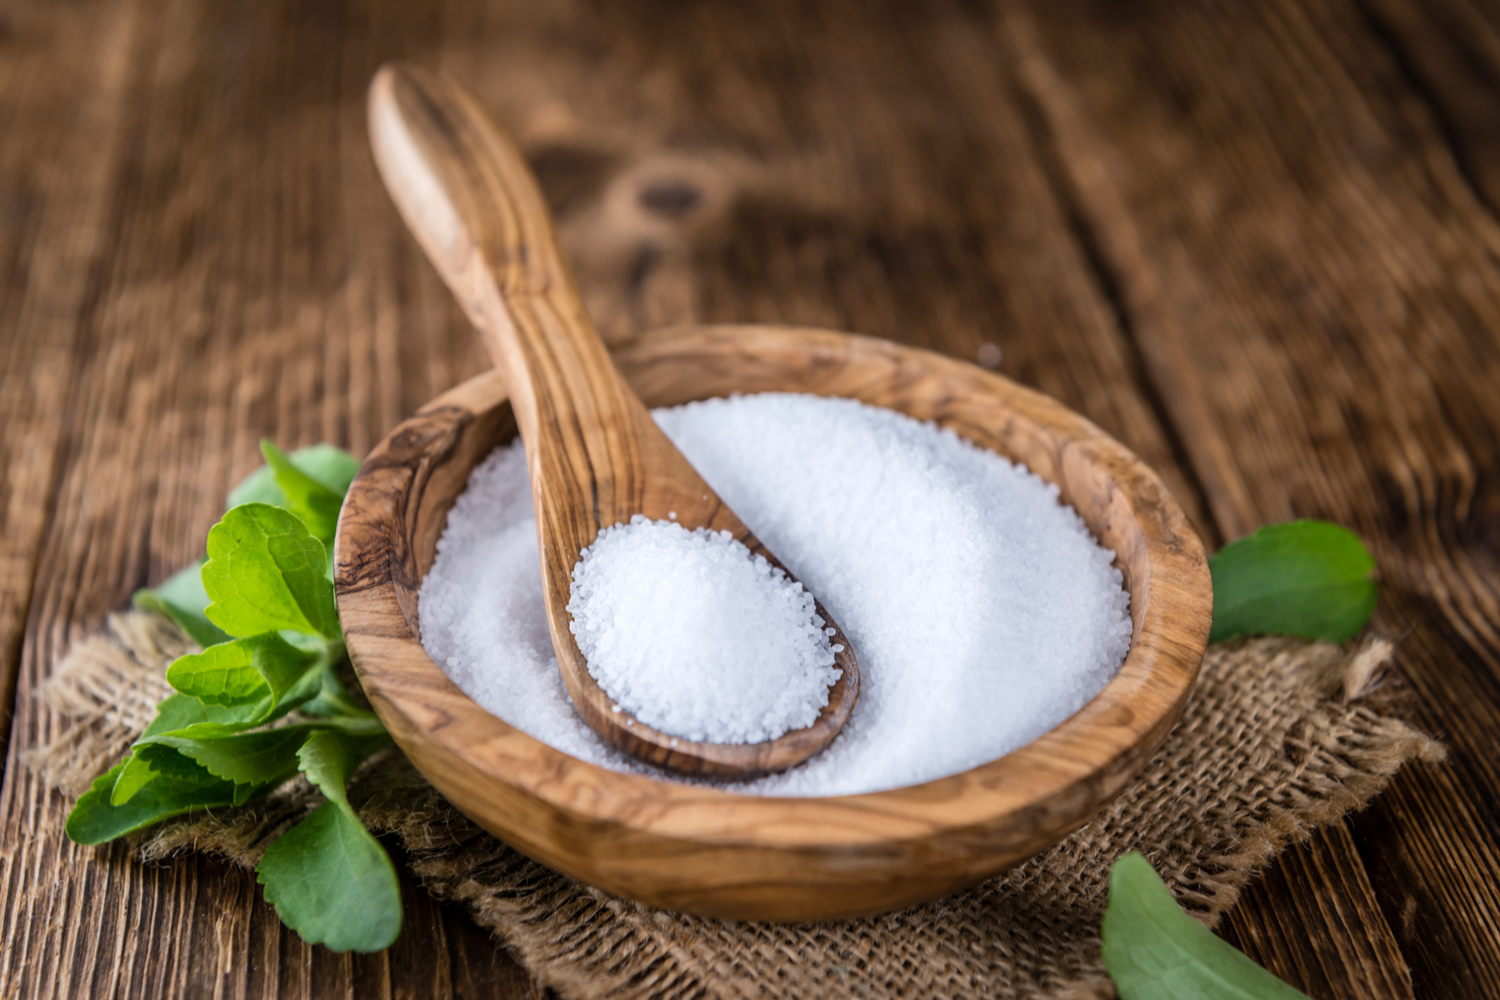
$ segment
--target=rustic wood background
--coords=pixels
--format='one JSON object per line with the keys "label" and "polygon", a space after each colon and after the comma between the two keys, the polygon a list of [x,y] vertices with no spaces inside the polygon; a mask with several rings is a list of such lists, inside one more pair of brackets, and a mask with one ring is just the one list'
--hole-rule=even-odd
{"label": "rustic wood background", "polygon": [[407,931],[391,951],[373,956],[333,956],[282,930],[248,874],[196,855],[144,866],[122,849],[78,849],[61,835],[67,801],[42,789],[16,756],[61,728],[31,696],[64,647],[142,587],[194,558],[228,488],[255,465],[262,435],[291,448],[328,439],[360,452],[419,404],[485,365],[483,353],[380,190],[365,143],[363,89],[380,61],[401,57],[447,71],[477,90],[519,135],[542,178],[598,322],[612,337],[681,320],[783,321],[851,329],[987,361],[1088,415],[1162,471],[1211,545],[1295,515],[1333,518],[1369,539],[1387,580],[1375,627],[1398,641],[1399,678],[1413,719],[1450,742],[1447,765],[1408,769],[1370,809],[1285,855],[1252,890],[1221,932],[1314,998],[1491,996],[1500,976],[1500,226],[1500,12],[1462,0],[1243,0],[743,3],[204,0],[0,0],[0,704],[10,707],[0,818],[0,997],[527,997],[536,993],[523,972],[461,913],[407,885]]}

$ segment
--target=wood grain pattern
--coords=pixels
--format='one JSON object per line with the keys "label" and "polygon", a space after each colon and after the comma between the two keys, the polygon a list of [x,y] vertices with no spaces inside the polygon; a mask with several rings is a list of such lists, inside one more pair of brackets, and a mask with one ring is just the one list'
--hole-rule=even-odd
{"label": "wood grain pattern", "polygon": [[1054,401],[969,365],[867,338],[809,329],[742,326],[687,328],[653,334],[618,349],[619,369],[650,405],[668,405],[736,392],[791,391],[854,398],[932,421],[1025,465],[1058,488],[1104,545],[1114,550],[1132,598],[1133,645],[1117,676],[1088,705],[1046,735],[992,763],[909,788],[841,797],[767,798],[610,772],[552,749],[488,713],[456,688],[422,650],[413,605],[445,516],[473,468],[498,444],[515,420],[496,375],[481,376],[440,397],[374,449],[351,488],[338,524],[335,584],[346,642],[365,691],[398,743],[429,780],[478,823],[534,858],[604,889],[666,908],[734,919],[789,921],[836,919],[900,908],[974,883],[1056,842],[1091,816],[1150,759],[1184,704],[1206,644],[1213,600],[1202,544],[1156,476],[1125,449]]}
{"label": "wood grain pattern", "polygon": [[[1088,215],[1156,383],[1193,387],[1165,397],[1219,523],[1230,537],[1268,521],[1314,515],[1349,525],[1369,540],[1385,581],[1378,622],[1400,640],[1399,659],[1418,723],[1446,736],[1455,750],[1446,767],[1413,769],[1351,825],[1385,924],[1394,936],[1419,921],[1404,947],[1417,995],[1481,995],[1500,973],[1500,761],[1486,748],[1500,722],[1500,589],[1494,527],[1500,507],[1500,421],[1478,387],[1500,377],[1500,231],[1444,139],[1438,110],[1410,93],[1406,71],[1384,35],[1350,5],[1279,3],[1242,7],[1228,20],[1170,5],[1101,23],[1088,4],[1029,7],[1033,41],[1015,35],[1032,62],[1052,69],[1027,81],[1069,153],[1080,211]],[[1248,47],[1279,54],[1249,80],[1222,71]],[[1168,183],[1161,172],[1192,148],[1206,151],[1195,169]],[[1306,81],[1315,77],[1322,99],[1306,100]]]}
{"label": "wood grain pattern", "polygon": [[[30,695],[72,636],[194,556],[227,488],[255,464],[261,435],[292,447],[328,439],[361,453],[422,404],[489,365],[467,323],[402,229],[370,163],[363,105],[370,76],[385,59],[412,59],[475,83],[537,170],[592,317],[608,339],[674,323],[754,321],[852,329],[988,364],[1082,412],[1159,471],[1210,544],[1291,512],[1344,519],[1398,566],[1380,609],[1416,719],[1449,742],[1451,764],[1404,773],[1372,807],[1248,890],[1223,933],[1315,998],[1488,997],[1500,966],[1493,734],[1500,726],[1488,593],[1498,587],[1492,280],[1477,248],[1492,242],[1497,11],[1473,0],[1307,0],[1302,4],[862,3],[485,3],[0,0],[0,374],[5,632],[0,682],[17,690],[0,822],[0,995],[158,997],[530,996],[511,963],[456,910],[408,912],[408,932],[423,943],[391,957],[340,959],[283,933],[248,875],[191,855],[153,866],[67,846],[59,829],[66,802],[33,783],[13,755],[56,734],[59,724]],[[1092,206],[1089,178],[1111,181],[1179,334],[1164,338]],[[1072,95],[1072,119],[1032,87],[1036,54]],[[1031,17],[1038,47],[1017,53],[1005,19]],[[1218,483],[1249,478],[1249,503],[1225,503]]]}
{"label": "wood grain pattern", "polygon": [[[80,324],[90,308],[90,282],[104,250],[105,180],[118,166],[120,140],[119,105],[135,21],[126,10],[116,10],[97,20],[80,11],[62,20],[53,30],[76,33],[79,43],[66,54],[73,60],[61,73],[45,48],[5,54],[7,83],[31,89],[35,97],[7,126],[30,137],[30,143],[0,142],[0,173],[9,182],[1,189],[0,270],[6,276],[0,298],[0,322],[5,330],[0,387],[0,468],[6,471],[0,483],[0,650],[10,664],[19,658],[47,512],[53,499],[70,381],[79,359]],[[16,671],[0,671],[0,748],[8,744]],[[80,161],[87,169],[59,174],[33,172],[31,164],[38,154]],[[48,111],[70,97],[86,127],[74,127]],[[93,78],[86,90],[75,90],[74,76],[88,70]]]}
{"label": "wood grain pattern", "polygon": [[[1373,894],[1365,871],[1355,863],[1359,852],[1345,820],[1320,830],[1320,844],[1297,845],[1280,855],[1263,878],[1291,903],[1290,907],[1267,921],[1251,910],[1231,909],[1226,921],[1237,944],[1273,966],[1296,970],[1292,976],[1312,996],[1356,995],[1370,997],[1412,997],[1409,968],[1393,935],[1371,933],[1362,911],[1373,903]],[[1303,941],[1303,927],[1311,923],[1341,928],[1341,932]],[[1341,892],[1309,892],[1307,886],[1340,886]],[[1304,916],[1305,911],[1316,911],[1316,915]]]}
{"label": "wood grain pattern", "polygon": [[504,381],[527,456],[534,499],[547,621],[565,686],[579,715],[607,741],[645,762],[686,774],[733,778],[785,770],[819,752],[837,736],[858,699],[861,675],[854,646],[819,601],[815,612],[830,627],[838,676],[813,724],[758,743],[714,744],[658,730],[624,710],[596,681],[575,638],[568,608],[574,566],[602,530],[639,516],[727,534],[796,580],[664,435],[613,364],[579,294],[537,183],[517,146],[472,94],[450,79],[411,66],[387,65],[375,74],[368,103],[372,150],[386,185],[404,220],[481,335]]}
{"label": "wood grain pattern", "polygon": [[[34,699],[37,686],[74,637],[90,633],[135,590],[197,557],[230,487],[259,463],[254,446],[263,435],[293,447],[331,439],[363,452],[402,416],[484,363],[438,282],[424,275],[370,168],[362,129],[340,142],[339,75],[293,73],[306,115],[287,114],[289,79],[277,73],[217,86],[232,63],[212,39],[244,41],[234,10],[87,1],[75,4],[5,3],[0,9],[0,388],[3,517],[4,685],[16,691],[0,808],[0,996],[58,1000],[86,997],[195,998],[539,997],[523,970],[458,905],[436,905],[412,878],[403,876],[405,934],[394,950],[374,956],[337,955],[302,943],[264,902],[253,873],[198,854],[144,865],[122,845],[79,849],[61,833],[68,799],[42,785],[17,756],[57,736],[67,723]],[[327,38],[311,37],[291,10],[268,4],[260,13],[278,58],[305,68],[327,59]],[[409,20],[396,13],[353,37],[381,47],[424,42]],[[373,219],[360,246],[306,243],[317,229]],[[426,328],[426,343],[384,347],[380,330]],[[357,191],[340,190],[351,169],[365,179],[363,199],[386,214],[373,216]],[[371,67],[352,67],[351,98],[361,99]],[[439,321],[420,307],[425,283]]]}

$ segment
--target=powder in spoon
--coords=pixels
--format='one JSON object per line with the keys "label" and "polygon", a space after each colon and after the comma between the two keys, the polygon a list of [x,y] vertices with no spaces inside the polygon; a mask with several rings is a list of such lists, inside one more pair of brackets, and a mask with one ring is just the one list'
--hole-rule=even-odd
{"label": "powder in spoon", "polygon": [[828,688],[840,676],[823,622],[807,589],[725,531],[689,530],[670,521],[652,521],[638,514],[630,523],[604,529],[574,567],[568,608],[573,632],[592,676],[621,709],[668,735],[721,744],[757,743],[812,724],[828,700]]}
{"label": "powder in spoon", "polygon": [[[1075,512],[1058,502],[1058,490],[1028,471],[930,424],[852,401],[785,393],[707,401],[655,412],[656,420],[709,483],[840,624],[860,660],[862,693],[843,730],[828,748],[794,769],[735,785],[741,793],[783,795],[855,794],[928,781],[997,758],[1055,727],[1099,692],[1118,669],[1131,640],[1128,598],[1111,552],[1099,546]],[[498,449],[475,469],[452,511],[419,597],[423,646],[462,690],[507,722],[570,755],[613,769],[658,774],[607,745],[573,711],[554,660],[545,614],[525,454],[518,443]]]}

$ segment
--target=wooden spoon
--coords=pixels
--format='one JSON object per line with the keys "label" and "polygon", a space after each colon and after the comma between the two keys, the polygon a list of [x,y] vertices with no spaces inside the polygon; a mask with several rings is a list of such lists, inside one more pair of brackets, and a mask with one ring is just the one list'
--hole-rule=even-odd
{"label": "wooden spoon", "polygon": [[822,749],[836,736],[858,697],[860,673],[852,645],[819,602],[817,612],[832,629],[840,677],[830,690],[828,703],[812,725],[757,744],[700,743],[655,730],[621,710],[591,676],[569,626],[568,603],[573,566],[602,529],[641,514],[658,521],[674,513],[682,527],[727,530],[754,552],[785,569],[709,486],[655,424],[645,406],[620,376],[585,310],[535,180],[515,144],[472,95],[444,77],[412,67],[387,65],[377,73],[370,89],[368,112],[374,159],[400,213],[480,334],[506,385],[525,448],[535,504],[549,630],[566,687],[581,717],[605,739],[643,761],[693,775],[740,776],[789,768]]}

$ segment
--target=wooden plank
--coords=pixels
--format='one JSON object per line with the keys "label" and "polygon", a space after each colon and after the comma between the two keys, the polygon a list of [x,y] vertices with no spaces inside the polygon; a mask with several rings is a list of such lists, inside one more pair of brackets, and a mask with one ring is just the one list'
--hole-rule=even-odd
{"label": "wooden plank", "polygon": [[1422,915],[1422,941],[1406,951],[1417,993],[1480,997],[1500,970],[1500,861],[1495,810],[1500,772],[1489,746],[1500,717],[1500,646],[1495,633],[1497,592],[1492,523],[1500,506],[1489,470],[1498,466],[1494,378],[1500,371],[1500,273],[1495,266],[1496,226],[1467,183],[1433,117],[1376,30],[1350,5],[1327,3],[1242,5],[1213,13],[1168,4],[1124,12],[1086,4],[1030,5],[1027,15],[1070,114],[1049,116],[1067,144],[1081,202],[1121,288],[1132,327],[1227,536],[1288,516],[1323,516],[1353,526],[1372,544],[1386,580],[1379,624],[1402,639],[1397,655],[1421,725],[1445,734],[1454,752],[1447,766],[1402,774],[1393,793],[1351,824],[1384,914],[1369,915],[1384,935]]}
{"label": "wooden plank", "polygon": [[[635,314],[701,322],[759,321],[819,325],[880,336],[974,360],[985,356],[1007,374],[1053,395],[1095,421],[1158,469],[1194,520],[1209,531],[1196,487],[1183,473],[1152,406],[1138,360],[1070,227],[993,38],[981,32],[987,21],[955,3],[908,11],[847,3],[813,13],[791,3],[687,15],[677,32],[659,33],[652,19],[612,6],[593,33],[615,42],[642,78],[670,67],[657,105],[633,116],[640,134],[687,136],[663,148],[633,150],[634,165],[611,176],[599,193],[562,217],[569,248],[627,244],[626,259],[645,262]],[[648,180],[676,178],[704,195],[697,209],[664,227],[658,220],[598,211],[629,194],[643,202]],[[605,86],[577,100],[578,116],[602,123],[632,120],[632,108]],[[594,255],[578,248],[584,282],[606,285],[612,277]],[[656,296],[685,304],[675,315]],[[583,128],[573,144],[590,148]]]}
{"label": "wooden plank", "polygon": [[[1364,851],[1372,880],[1390,922],[1418,970],[1418,985],[1425,991],[1438,991],[1457,981],[1480,991],[1497,968],[1490,948],[1486,967],[1470,969],[1469,947],[1476,934],[1493,942],[1500,938],[1500,921],[1491,884],[1469,883],[1475,874],[1464,866],[1455,871],[1443,861],[1452,840],[1490,849],[1489,871],[1495,871],[1494,832],[1500,822],[1493,795],[1478,803],[1466,803],[1466,791],[1449,773],[1403,775],[1381,806],[1356,820],[1353,830],[1369,847]],[[1424,131],[1443,136],[1461,174],[1491,217],[1500,207],[1500,161],[1496,127],[1500,120],[1500,19],[1493,8],[1461,0],[1416,4],[1403,0],[1367,0],[1366,13],[1396,65],[1420,96]],[[1451,523],[1443,524],[1443,547],[1456,545],[1483,562],[1481,582],[1493,592],[1497,509],[1490,490],[1482,488]],[[1443,933],[1450,916],[1433,909],[1462,899],[1475,926],[1466,934]],[[1424,659],[1420,669],[1435,674],[1454,670],[1440,649],[1426,644],[1412,652]],[[1461,667],[1495,676],[1494,640],[1480,639],[1478,662]],[[1430,837],[1413,841],[1404,830],[1417,818],[1432,815],[1435,807],[1439,818]],[[1446,898],[1435,899],[1421,888],[1434,878],[1448,883]],[[1446,728],[1441,709],[1425,713],[1438,732]],[[1469,606],[1462,616],[1487,615],[1493,623],[1493,611]],[[1465,648],[1474,640],[1460,632],[1459,653],[1466,662]],[[1480,826],[1491,832],[1474,843],[1471,836]],[[1408,614],[1432,614],[1432,610],[1417,604]],[[1479,743],[1465,753],[1489,756]],[[1435,623],[1440,632],[1449,632],[1442,615]],[[1496,422],[1492,412],[1487,418],[1491,435]],[[1452,596],[1467,604],[1462,588]]]}
{"label": "wooden plank", "polygon": [[[340,204],[340,181],[347,169],[336,145],[362,95],[367,66],[328,64],[325,34],[294,31],[296,7],[255,6],[253,16],[213,3],[147,9],[123,3],[95,8],[40,5],[15,25],[14,44],[59,75],[54,104],[31,106],[35,90],[12,89],[5,105],[30,132],[7,132],[6,152],[46,139],[27,166],[60,192],[27,262],[47,305],[23,307],[19,329],[65,358],[31,372],[26,358],[12,358],[7,378],[32,379],[58,397],[14,398],[15,405],[64,444],[59,465],[14,466],[11,507],[48,524],[23,590],[32,608],[20,665],[15,734],[0,800],[0,886],[5,924],[0,996],[96,996],[531,996],[526,974],[456,906],[440,907],[408,879],[405,935],[394,949],[375,956],[342,956],[308,946],[280,925],[248,872],[198,855],[142,866],[120,844],[101,851],[76,847],[63,838],[64,797],[41,789],[14,753],[55,736],[62,723],[30,696],[70,636],[89,631],[136,587],[194,558],[232,483],[255,463],[255,440],[266,434],[291,447],[327,438],[357,446],[373,440],[409,400],[425,399],[434,378],[428,359],[462,375],[469,333],[445,313],[406,363],[381,340],[411,320],[373,290],[398,279],[400,229],[388,214],[360,233],[339,227],[342,210],[368,216],[365,206]],[[100,123],[100,98],[85,86],[98,79],[124,120]],[[325,224],[337,235],[373,238],[375,251],[322,237]],[[413,45],[422,41],[396,16],[382,26]],[[85,235],[101,241],[99,269],[88,267]],[[88,215],[101,201],[114,207],[108,226]],[[330,301],[357,319],[329,322]],[[341,69],[357,83],[340,99]],[[107,156],[115,132],[122,136],[116,163]],[[365,385],[351,385],[351,369],[370,376]],[[87,287],[87,309],[77,307],[78,285]]]}
{"label": "wooden plank", "polygon": [[1494,8],[1464,0],[1361,0],[1365,14],[1449,144],[1460,169],[1492,212],[1500,207],[1500,18]]}
{"label": "wooden plank", "polygon": [[[79,323],[93,307],[93,281],[109,223],[109,180],[120,140],[122,80],[128,65],[134,18],[129,6],[90,4],[45,16],[37,7],[23,6],[13,15],[8,38],[0,42],[0,131],[8,137],[0,148],[0,329],[9,331],[0,347],[0,464],[0,724],[0,751],[8,744],[13,698],[37,558],[55,480],[71,371],[76,359]],[[75,163],[76,169],[60,172],[41,169],[47,160]]]}
{"label": "wooden plank", "polygon": [[[1035,103],[1061,175],[1058,184],[1082,218],[1083,239],[1095,248],[1099,266],[1106,271],[1108,284],[1116,290],[1125,320],[1136,327],[1175,323],[1176,317],[1159,302],[1162,293],[1152,272],[1142,267],[1138,236],[1124,207],[1109,187],[1093,136],[1071,90],[1039,48],[1031,21],[1014,15],[1005,27],[1015,53],[1019,88]],[[1330,842],[1326,834],[1315,833],[1308,848],[1324,863],[1309,868],[1306,892],[1318,896],[1348,893],[1350,905],[1360,914],[1368,936],[1379,943],[1369,955],[1340,954],[1350,964],[1330,974],[1322,962],[1314,942],[1331,938],[1340,931],[1315,912],[1297,914],[1283,883],[1272,880],[1252,885],[1239,905],[1237,922],[1224,928],[1225,937],[1289,982],[1306,985],[1313,970],[1318,970],[1318,982],[1331,996],[1360,997],[1370,976],[1387,983],[1405,983],[1410,978],[1386,920],[1364,877],[1340,883],[1327,878],[1325,872],[1336,869],[1344,845]],[[1302,922],[1311,918],[1312,933],[1276,936],[1280,948],[1265,947],[1265,936],[1248,930]],[[1209,462],[1204,480],[1221,493],[1236,494],[1240,486]],[[1213,438],[1201,443],[1200,451],[1225,452],[1225,442]],[[1174,388],[1175,395],[1197,396],[1197,385],[1190,382]],[[1360,963],[1368,957],[1383,964],[1376,970],[1365,969]],[[1406,996],[1410,987],[1393,995]]]}
{"label": "wooden plank", "polygon": [[[1375,896],[1346,822],[1341,821],[1317,832],[1310,842],[1293,847],[1278,857],[1257,886],[1257,906],[1242,906],[1230,911],[1221,933],[1257,961],[1301,985],[1313,997],[1414,997],[1408,968],[1397,939],[1391,933],[1371,932],[1368,914],[1376,908]],[[1327,928],[1329,932],[1309,934],[1309,928]]]}

